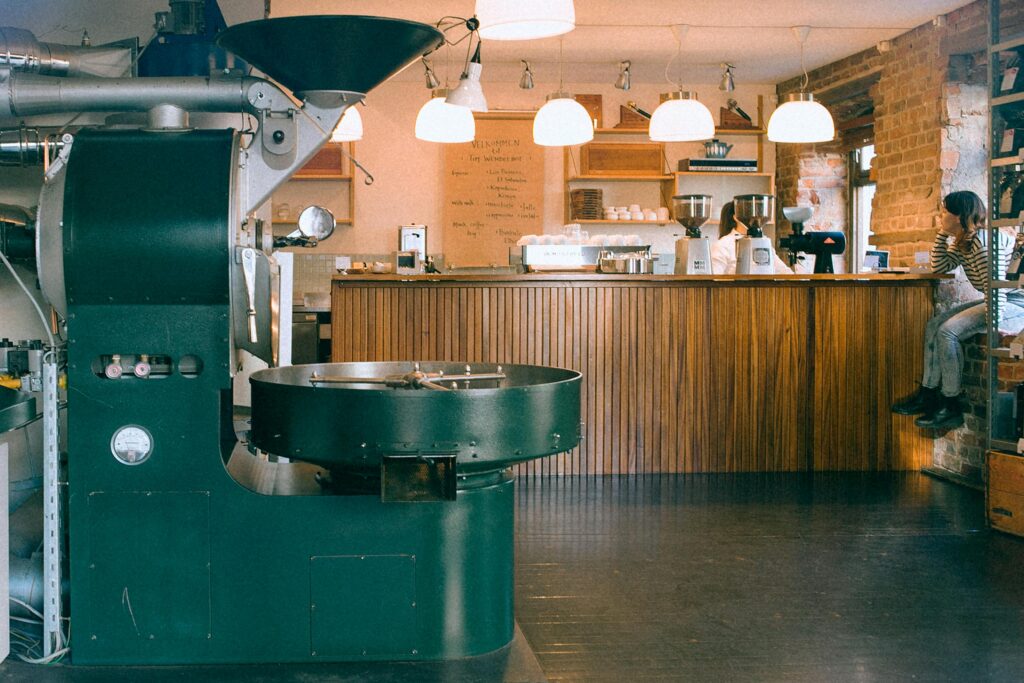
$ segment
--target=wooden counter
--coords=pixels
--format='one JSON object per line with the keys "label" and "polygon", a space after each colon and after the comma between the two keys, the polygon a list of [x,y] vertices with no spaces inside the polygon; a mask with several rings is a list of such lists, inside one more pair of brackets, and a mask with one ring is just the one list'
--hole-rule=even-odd
{"label": "wooden counter", "polygon": [[332,288],[333,361],[435,360],[555,365],[583,372],[584,442],[576,451],[522,466],[521,472],[539,474],[624,474],[628,473],[918,469],[931,462],[931,440],[906,417],[888,412],[893,398],[912,391],[921,371],[923,329],[932,309],[934,275],[814,276],[633,276],[535,274],[527,275],[403,276],[336,276]]}

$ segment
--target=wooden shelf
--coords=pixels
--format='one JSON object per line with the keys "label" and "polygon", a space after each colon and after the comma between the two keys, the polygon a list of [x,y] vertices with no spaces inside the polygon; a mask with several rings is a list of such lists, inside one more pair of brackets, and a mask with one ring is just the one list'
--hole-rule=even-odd
{"label": "wooden shelf", "polygon": [[1000,289],[1016,289],[1020,288],[1024,281],[1018,280],[991,280],[989,285],[993,288]]}
{"label": "wooden shelf", "polygon": [[1010,441],[998,439],[990,439],[990,448],[1014,454],[1018,453],[1018,445],[1016,441]]}
{"label": "wooden shelf", "polygon": [[589,181],[587,182],[602,181],[632,181],[636,182],[649,181],[665,181],[674,179],[673,175],[590,175],[585,176],[581,175],[568,178],[568,182]]}
{"label": "wooden shelf", "polygon": [[1018,154],[1018,155],[1009,157],[993,159],[991,160],[990,164],[992,168],[1003,167],[1018,164],[1024,164],[1024,154]]}
{"label": "wooden shelf", "polygon": [[670,225],[675,223],[675,221],[665,221],[655,220],[651,221],[645,220],[614,220],[592,219],[572,219],[571,223],[588,224],[611,224],[636,225],[640,224],[649,225]]}
{"label": "wooden shelf", "polygon": [[1024,219],[1019,217],[1017,218],[1005,218],[991,221],[991,226],[996,228],[1003,227],[1014,227],[1024,225]]}
{"label": "wooden shelf", "polygon": [[991,98],[991,103],[993,107],[1011,104],[1024,102],[1024,92]]}
{"label": "wooden shelf", "polygon": [[1003,41],[997,44],[992,45],[989,50],[990,54],[993,54],[998,52],[1011,50],[1017,48],[1024,47],[1024,34],[1023,34],[1014,38]]}

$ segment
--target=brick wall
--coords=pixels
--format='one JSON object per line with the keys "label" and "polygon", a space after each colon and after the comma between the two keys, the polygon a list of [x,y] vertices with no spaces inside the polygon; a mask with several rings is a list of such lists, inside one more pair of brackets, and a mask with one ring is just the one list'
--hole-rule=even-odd
{"label": "brick wall", "polygon": [[[954,189],[970,189],[987,196],[988,121],[985,70],[988,2],[980,0],[947,14],[944,26],[925,24],[891,40],[885,52],[872,48],[811,72],[808,89],[816,92],[842,81],[878,71],[877,81],[870,91],[874,105],[875,176],[877,183],[872,216],[873,246],[889,250],[893,266],[913,266],[915,252],[930,250],[942,196]],[[964,426],[935,441],[934,466],[980,481],[987,424],[986,362],[983,336],[968,344],[964,383],[968,407]],[[800,202],[818,204],[842,199],[845,212],[846,191],[819,191],[816,185],[833,180],[822,170],[844,150],[839,142],[815,145],[776,145],[779,206]],[[959,280],[940,285],[936,303],[940,307],[979,295],[960,276]],[[800,89],[802,76],[777,85],[778,98]],[[832,221],[839,208],[823,207],[817,212]],[[1024,369],[1001,365],[1000,374],[1024,373]],[[1024,2],[1014,9],[1016,24],[1024,13]]]}

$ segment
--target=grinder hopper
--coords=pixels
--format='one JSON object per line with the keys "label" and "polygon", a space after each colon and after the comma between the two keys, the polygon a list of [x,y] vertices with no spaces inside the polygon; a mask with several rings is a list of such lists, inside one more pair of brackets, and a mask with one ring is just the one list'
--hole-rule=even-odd
{"label": "grinder hopper", "polygon": [[676,219],[686,230],[687,237],[696,238],[702,237],[700,229],[709,219],[711,215],[713,200],[711,196],[702,194],[689,194],[687,195],[677,195],[673,197],[673,202]]}

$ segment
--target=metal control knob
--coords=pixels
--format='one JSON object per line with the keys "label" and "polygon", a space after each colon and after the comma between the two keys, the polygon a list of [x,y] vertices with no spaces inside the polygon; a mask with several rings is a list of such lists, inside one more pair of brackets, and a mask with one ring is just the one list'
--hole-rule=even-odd
{"label": "metal control knob", "polygon": [[123,370],[119,363],[111,363],[104,367],[104,375],[109,379],[118,379],[122,376]]}
{"label": "metal control knob", "polygon": [[133,366],[133,372],[136,377],[143,379],[149,376],[151,372],[151,366],[148,362],[140,361]]}

